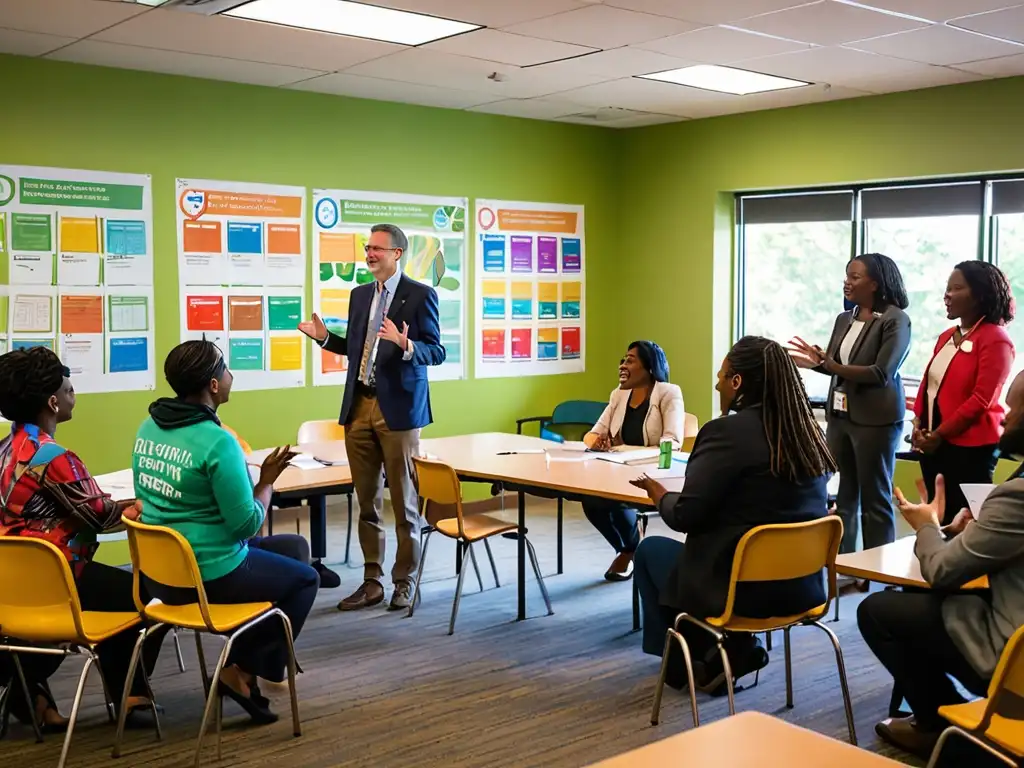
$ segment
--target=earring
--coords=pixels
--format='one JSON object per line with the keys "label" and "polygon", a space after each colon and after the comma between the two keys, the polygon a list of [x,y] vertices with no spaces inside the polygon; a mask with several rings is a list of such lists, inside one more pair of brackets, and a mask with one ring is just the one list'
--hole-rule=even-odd
{"label": "earring", "polygon": [[55,405],[53,408],[54,415],[59,414],[59,406]]}

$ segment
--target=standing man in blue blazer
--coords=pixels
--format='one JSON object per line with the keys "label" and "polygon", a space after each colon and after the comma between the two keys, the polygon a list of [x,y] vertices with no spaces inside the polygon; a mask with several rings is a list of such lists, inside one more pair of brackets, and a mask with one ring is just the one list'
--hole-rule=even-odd
{"label": "standing man in blue blazer", "polygon": [[383,567],[385,536],[382,523],[383,471],[387,478],[395,518],[398,548],[392,574],[394,587],[389,610],[408,609],[420,558],[418,494],[412,457],[419,455],[420,429],[432,422],[426,366],[441,365],[447,355],[440,341],[438,298],[434,289],[404,276],[399,269],[400,259],[408,247],[407,237],[399,227],[388,224],[373,225],[366,249],[366,264],[376,281],[356,287],[351,293],[346,337],[328,331],[321,318],[314,313],[311,321],[300,323],[299,329],[329,352],[348,356],[348,371],[339,421],[346,428],[345,444],[360,509],[358,532],[365,563],[363,585],[337,605],[344,612],[378,604],[384,600]]}

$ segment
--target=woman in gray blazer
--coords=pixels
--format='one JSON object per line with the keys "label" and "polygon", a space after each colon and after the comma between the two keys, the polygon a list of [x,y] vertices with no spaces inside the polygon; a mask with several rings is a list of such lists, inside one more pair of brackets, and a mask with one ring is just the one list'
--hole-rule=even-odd
{"label": "woman in gray blazer", "polygon": [[859,529],[863,523],[863,548],[872,548],[895,540],[895,522],[892,501],[895,456],[902,433],[905,414],[905,393],[899,370],[907,355],[911,339],[911,321],[904,311],[909,304],[901,273],[892,258],[874,253],[859,255],[847,265],[843,296],[856,307],[838,316],[828,346],[824,350],[797,337],[792,340],[797,364],[832,377],[826,406],[828,445],[839,466],[840,479],[836,506],[845,526],[841,552],[854,552]]}

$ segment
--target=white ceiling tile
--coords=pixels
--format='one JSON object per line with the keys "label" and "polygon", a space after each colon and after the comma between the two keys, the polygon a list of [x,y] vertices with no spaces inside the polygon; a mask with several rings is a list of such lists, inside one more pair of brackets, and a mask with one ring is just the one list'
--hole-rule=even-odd
{"label": "white ceiling tile", "polygon": [[476,106],[494,100],[493,95],[372,78],[362,77],[340,73],[325,75],[288,86],[288,89],[324,93],[376,100],[460,109]]}
{"label": "white ceiling tile", "polygon": [[789,8],[806,3],[809,0],[605,0],[605,5],[687,20],[704,24],[720,24],[732,22],[753,16]]}
{"label": "white ceiling tile", "polygon": [[[582,73],[548,73],[542,76],[533,69],[522,69],[494,62],[453,55],[422,48],[417,48],[358,65],[345,71],[351,74],[492,94],[494,100],[538,97],[599,82],[603,77]],[[503,81],[497,83],[487,77],[497,72]]]}
{"label": "white ceiling tile", "polygon": [[324,71],[334,71],[405,49],[399,45],[250,21],[222,16],[208,16],[171,10],[158,10],[132,19],[95,35],[94,40],[277,64]]}
{"label": "white ceiling tile", "polygon": [[1024,54],[1000,58],[973,62],[961,65],[957,68],[997,78],[1024,75]]}
{"label": "white ceiling tile", "polygon": [[615,107],[685,117],[689,117],[692,105],[713,102],[726,102],[739,97],[660,82],[634,78],[624,78],[559,93],[557,97],[594,107]]}
{"label": "white ceiling tile", "polygon": [[506,31],[552,40],[604,49],[634,44],[688,31],[698,28],[699,24],[600,5],[593,5],[585,8],[507,27]]}
{"label": "white ceiling tile", "polygon": [[484,29],[447,38],[421,47],[427,49],[519,66],[526,66],[564,59],[593,52],[595,49],[571,44],[490,29]]}
{"label": "white ceiling tile", "polygon": [[744,59],[773,55],[811,48],[809,44],[723,27],[708,27],[698,30],[641,44],[642,48],[702,63],[725,64]]}
{"label": "white ceiling tile", "polygon": [[3,28],[0,28],[0,53],[24,56],[39,56],[75,42],[77,38],[70,38]]}
{"label": "white ceiling tile", "polygon": [[795,88],[778,91],[747,95],[728,102],[697,104],[690,108],[693,118],[700,118],[782,108],[855,98],[871,95],[867,92],[840,86],[827,87],[817,85],[800,88]]}
{"label": "white ceiling tile", "polygon": [[5,28],[77,38],[84,37],[137,15],[152,10],[145,6],[129,3],[108,2],[104,0],[0,0],[0,23]]}
{"label": "white ceiling tile", "polygon": [[1024,42],[1024,6],[1017,7],[958,19],[953,22],[954,26],[1006,39]]}
{"label": "white ceiling tile", "polygon": [[536,98],[538,99],[516,99],[493,102],[474,107],[470,111],[526,118],[549,120],[580,112],[581,105],[564,100]]}
{"label": "white ceiling tile", "polygon": [[1024,52],[1024,45],[1000,41],[984,36],[942,25],[936,25],[907,32],[851,43],[848,47],[903,59],[938,65],[954,65],[972,61],[995,58]]}
{"label": "white ceiling tile", "polygon": [[863,0],[862,4],[937,22],[943,22],[956,18],[1003,8],[1013,4],[1017,0]]}
{"label": "white ceiling tile", "polygon": [[689,66],[696,62],[633,47],[620,47],[531,68],[532,72],[544,75],[555,73],[587,73],[608,78],[618,78],[664,71]]}
{"label": "white ceiling tile", "polygon": [[735,25],[741,28],[776,36],[821,45],[834,45],[904,31],[922,26],[924,23],[864,8],[827,0],[822,0],[814,3],[745,20]]}
{"label": "white ceiling tile", "polygon": [[501,27],[584,7],[587,0],[372,0],[374,5],[427,14],[465,22],[475,23],[491,27]]}
{"label": "white ceiling tile", "polygon": [[981,78],[959,70],[933,66],[841,47],[828,47],[744,61],[739,66],[768,74],[823,83],[877,93],[930,87],[968,81]]}
{"label": "white ceiling tile", "polygon": [[155,72],[260,85],[279,86],[317,76],[323,72],[299,68],[153,49],[135,46],[84,40],[51,54],[48,58],[86,64]]}

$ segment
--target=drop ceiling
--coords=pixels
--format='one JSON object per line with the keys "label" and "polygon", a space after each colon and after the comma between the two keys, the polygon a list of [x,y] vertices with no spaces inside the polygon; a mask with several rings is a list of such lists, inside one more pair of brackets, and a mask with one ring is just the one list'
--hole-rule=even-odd
{"label": "drop ceiling", "polygon": [[[26,56],[513,116],[625,128],[1024,74],[1024,4],[1005,0],[827,0],[800,3],[793,0],[370,0],[371,4],[483,25],[481,29],[416,47],[271,25],[177,8],[152,8],[120,0],[0,0],[0,52]],[[725,65],[813,83],[806,87],[737,97],[636,77],[697,64]]]}

